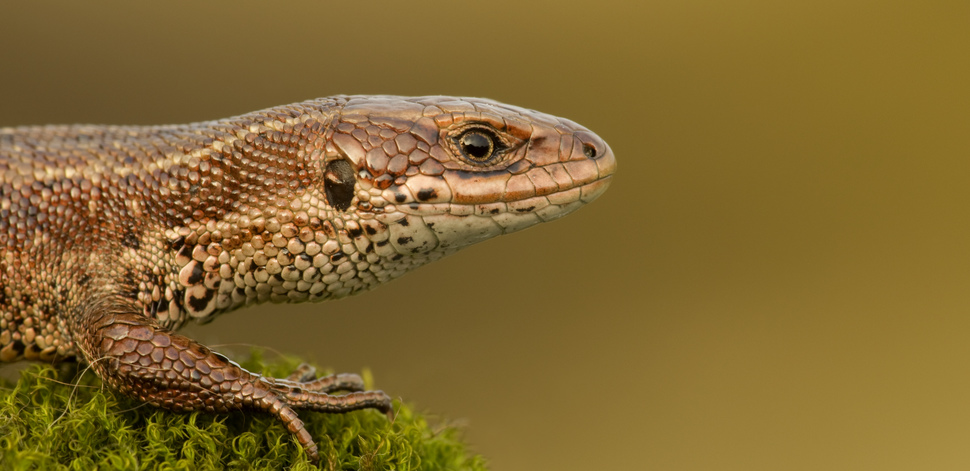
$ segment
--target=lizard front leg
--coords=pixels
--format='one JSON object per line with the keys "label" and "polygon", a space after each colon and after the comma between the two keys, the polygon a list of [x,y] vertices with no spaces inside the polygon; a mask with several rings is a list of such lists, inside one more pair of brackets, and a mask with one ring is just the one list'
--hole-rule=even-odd
{"label": "lizard front leg", "polygon": [[[276,415],[297,439],[313,462],[319,461],[317,446],[297,415],[295,409],[339,413],[371,408],[391,414],[391,399],[381,391],[362,391],[362,382],[357,375],[333,375],[309,381],[306,368],[287,379],[268,378],[249,372],[227,358],[188,338],[165,330],[123,301],[109,305],[105,303],[83,316],[83,328],[75,329],[75,338],[86,359],[101,378],[114,389],[150,404],[178,411],[199,411],[222,412],[247,409],[262,410]],[[327,394],[337,390],[353,390],[345,395]]]}

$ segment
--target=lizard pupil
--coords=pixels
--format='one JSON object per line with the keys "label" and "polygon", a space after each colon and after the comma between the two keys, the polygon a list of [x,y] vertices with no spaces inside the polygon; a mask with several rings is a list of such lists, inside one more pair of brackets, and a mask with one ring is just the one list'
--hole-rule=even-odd
{"label": "lizard pupil", "polygon": [[461,136],[459,140],[460,147],[465,156],[476,161],[486,161],[493,155],[495,145],[492,138],[479,131],[468,131]]}

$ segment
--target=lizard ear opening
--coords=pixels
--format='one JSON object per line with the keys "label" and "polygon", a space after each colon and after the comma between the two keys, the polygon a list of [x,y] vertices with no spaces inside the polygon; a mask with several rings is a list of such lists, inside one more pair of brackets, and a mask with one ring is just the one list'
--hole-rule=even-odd
{"label": "lizard ear opening", "polygon": [[345,160],[334,160],[327,164],[324,174],[324,188],[328,204],[335,209],[340,211],[344,211],[350,207],[354,196],[354,192],[356,182],[355,173],[350,163]]}

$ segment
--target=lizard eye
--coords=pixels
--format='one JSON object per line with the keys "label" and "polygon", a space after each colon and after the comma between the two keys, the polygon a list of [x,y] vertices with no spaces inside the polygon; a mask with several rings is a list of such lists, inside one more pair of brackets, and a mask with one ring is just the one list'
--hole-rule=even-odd
{"label": "lizard eye", "polygon": [[458,146],[465,157],[474,162],[481,163],[487,162],[496,152],[496,139],[494,135],[482,129],[473,129],[465,132],[458,137]]}

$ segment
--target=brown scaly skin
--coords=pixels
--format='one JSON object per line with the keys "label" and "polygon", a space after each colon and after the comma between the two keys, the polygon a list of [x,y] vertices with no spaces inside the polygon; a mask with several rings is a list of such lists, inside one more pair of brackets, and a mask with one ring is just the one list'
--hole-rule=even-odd
{"label": "brown scaly skin", "polygon": [[361,292],[478,241],[560,217],[602,194],[616,166],[611,150],[599,137],[571,121],[483,99],[441,97],[337,96],[259,111],[231,119],[179,126],[49,126],[0,129],[0,361],[79,359],[91,364],[102,379],[118,391],[167,409],[219,411],[257,409],[276,414],[297,438],[311,459],[318,460],[317,448],[293,410],[344,412],[371,407],[390,414],[391,400],[381,391],[365,391],[357,375],[336,375],[315,380],[313,372],[304,368],[285,379],[266,378],[249,372],[201,344],[172,332],[190,319],[205,323],[221,313],[255,303],[317,301]]}

